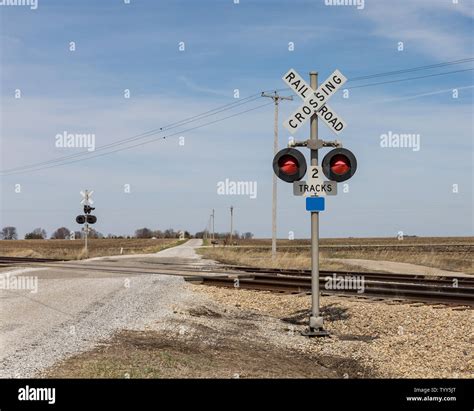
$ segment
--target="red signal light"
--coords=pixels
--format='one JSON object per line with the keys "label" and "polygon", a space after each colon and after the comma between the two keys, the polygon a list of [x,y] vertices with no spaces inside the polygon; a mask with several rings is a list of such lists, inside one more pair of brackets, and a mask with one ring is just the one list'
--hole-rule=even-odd
{"label": "red signal light", "polygon": [[322,162],[323,174],[331,181],[342,182],[347,180],[355,174],[357,167],[357,160],[352,152],[344,148],[336,148],[327,153]]}
{"label": "red signal light", "polygon": [[331,159],[330,164],[331,171],[337,174],[342,175],[346,173],[350,170],[351,167],[349,159],[345,156],[340,154],[335,156]]}
{"label": "red signal light", "polygon": [[300,151],[293,148],[286,148],[279,151],[275,156],[273,160],[273,169],[275,174],[283,181],[290,183],[301,180],[306,173],[307,167],[305,156]]}
{"label": "red signal light", "polygon": [[279,159],[278,164],[280,170],[284,173],[288,175],[292,175],[297,173],[299,166],[299,164],[296,158],[290,155],[284,155]]}

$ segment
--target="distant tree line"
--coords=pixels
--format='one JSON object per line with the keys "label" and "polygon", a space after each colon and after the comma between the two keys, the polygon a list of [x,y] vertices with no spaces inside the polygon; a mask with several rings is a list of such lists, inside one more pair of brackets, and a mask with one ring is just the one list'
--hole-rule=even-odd
{"label": "distant tree line", "polygon": [[[74,236],[71,235],[72,231],[65,227],[60,227],[53,232],[50,238],[53,239],[72,239],[70,238],[80,239],[84,237],[84,233],[80,231],[74,231]],[[16,227],[4,227],[0,232],[0,240],[17,240],[18,236]],[[24,238],[28,240],[43,239],[47,239],[47,232],[42,228],[35,228],[32,232],[26,233]],[[89,238],[104,238],[104,235],[92,228],[89,228]]]}
{"label": "distant tree line", "polygon": [[[241,233],[241,235],[238,231],[234,231],[233,234],[233,239],[237,240],[238,239],[252,239],[254,236],[254,234],[250,232]],[[195,238],[211,238],[212,236],[212,232],[206,231],[200,231],[195,234]],[[215,232],[214,235],[215,239],[225,239],[230,238],[230,232],[225,232],[221,233]]]}
{"label": "distant tree line", "polygon": [[163,231],[158,229],[159,230],[152,230],[148,228],[144,227],[136,230],[135,233],[135,238],[180,238],[181,234],[186,238],[191,238],[191,234],[187,231],[175,231],[174,229],[170,228]]}
{"label": "distant tree line", "polygon": [[[162,239],[188,238],[210,238],[212,233],[205,231],[201,231],[192,236],[189,231],[176,231],[171,228],[164,230],[153,230],[146,227],[135,230],[134,236],[126,236],[111,234],[106,236],[94,229],[89,227],[89,238],[106,238],[110,239],[117,238],[142,238],[147,239],[158,238]],[[60,227],[52,233],[50,239],[83,239],[84,233],[80,231],[74,231],[74,236],[71,235],[72,231],[65,227]],[[10,226],[1,228],[0,235],[0,240],[18,240],[18,235],[16,227]],[[37,228],[26,234],[24,238],[29,240],[42,239],[47,239],[47,232],[42,228]],[[234,239],[251,239],[255,236],[251,232],[247,232],[240,234],[237,230],[233,234]],[[230,237],[230,232],[219,233],[215,232],[213,236],[217,239],[226,239]]]}

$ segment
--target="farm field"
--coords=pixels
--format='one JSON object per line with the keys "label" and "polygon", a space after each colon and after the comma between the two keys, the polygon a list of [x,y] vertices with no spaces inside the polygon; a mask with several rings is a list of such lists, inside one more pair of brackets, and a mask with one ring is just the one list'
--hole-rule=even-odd
{"label": "farm field", "polygon": [[[405,237],[402,241],[395,238],[355,238],[321,239],[320,246],[321,270],[349,269],[340,259],[357,259],[395,262],[416,264],[439,269],[474,274],[474,270],[472,256],[474,248],[474,237]],[[225,263],[232,264],[274,268],[295,268],[310,269],[311,265],[310,256],[310,240],[303,239],[287,240],[277,240],[277,247],[278,252],[276,259],[271,260],[271,239],[256,239],[254,240],[240,240],[231,246],[202,248],[199,252],[205,257]]]}
{"label": "farm field", "polygon": [[[50,258],[65,259],[70,260],[87,258],[83,250],[84,246],[84,240],[49,240],[4,240],[0,241],[0,256],[19,257]],[[176,245],[182,242],[176,239],[141,239],[134,238],[130,239],[88,239],[89,249],[88,257],[94,257],[125,254],[155,253],[168,247]]]}

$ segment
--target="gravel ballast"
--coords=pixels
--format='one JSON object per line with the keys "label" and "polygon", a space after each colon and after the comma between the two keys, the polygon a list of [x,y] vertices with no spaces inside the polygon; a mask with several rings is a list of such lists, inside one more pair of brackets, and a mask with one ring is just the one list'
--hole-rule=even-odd
{"label": "gravel ballast", "polygon": [[[190,285],[195,292],[201,293],[222,306],[236,308],[274,318],[282,319],[280,331],[272,337],[285,346],[289,345],[300,352],[316,354],[316,358],[325,356],[338,357],[342,360],[355,360],[362,369],[371,369],[370,376],[378,378],[472,378],[474,363],[472,355],[472,309],[460,310],[443,306],[439,307],[420,304],[402,304],[352,299],[334,296],[322,296],[321,301],[322,313],[325,319],[325,328],[331,333],[329,338],[308,338],[300,336],[300,331],[306,328],[311,301],[308,295],[286,295],[267,292]],[[343,377],[350,378],[361,377],[364,373],[357,371],[355,376],[349,368]]]}

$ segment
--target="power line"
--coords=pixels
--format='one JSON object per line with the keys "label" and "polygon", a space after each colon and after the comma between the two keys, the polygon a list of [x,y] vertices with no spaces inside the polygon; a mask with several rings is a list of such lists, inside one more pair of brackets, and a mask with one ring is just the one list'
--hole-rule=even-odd
{"label": "power line", "polygon": [[357,81],[374,78],[393,75],[402,74],[410,72],[430,69],[448,66],[452,65],[461,64],[474,61],[474,58],[466,58],[464,59],[446,62],[430,65],[420,66],[412,68],[394,71],[378,73],[370,75],[351,78],[347,81]]}
{"label": "power line", "polygon": [[[254,101],[260,98],[261,93],[257,93],[239,100],[182,120],[127,138],[111,143],[107,144],[96,149],[94,153],[133,142],[139,140],[197,121],[201,120]],[[58,166],[97,157],[101,155],[92,155],[87,151],[41,162],[9,169],[0,172],[3,175],[17,174],[22,171],[26,172],[39,170],[50,167],[39,167],[45,165],[57,164],[51,167]],[[402,70],[380,73],[350,79],[347,81],[355,81],[372,78],[400,74],[408,72],[430,69],[474,61],[474,58],[466,58],[466,59],[444,62],[436,64],[411,68]],[[469,71],[474,70],[470,69],[458,70],[422,76],[366,84],[358,86],[347,87],[348,89],[361,88],[425,78]],[[104,155],[113,153],[123,150],[119,149],[101,154]],[[84,157],[71,162],[64,162],[67,160],[80,157]],[[142,145],[139,144],[128,147],[123,147],[124,150]],[[180,132],[169,135],[173,136],[193,129],[180,131]],[[275,92],[286,90],[286,88],[276,89]],[[225,120],[234,116],[229,116],[217,121]],[[161,139],[154,139],[149,142],[159,140]],[[214,124],[212,122],[202,125]],[[166,139],[165,135],[162,139]]]}
{"label": "power line", "polygon": [[[467,58],[463,59],[439,63],[431,65],[421,66],[401,70],[386,72],[377,73],[370,75],[351,78],[347,80],[348,82],[352,81],[356,81],[373,78],[394,75],[406,73],[416,71],[438,68],[446,66],[465,63],[474,61],[474,58]],[[288,87],[275,90],[276,92],[288,90]],[[458,72],[456,71],[440,73],[439,75],[448,74]],[[373,85],[386,84],[382,82],[377,83],[373,83]],[[360,86],[353,86],[351,88],[362,87]],[[404,79],[398,81],[405,81]],[[465,71],[470,70],[470,68]],[[423,78],[422,76],[418,78]]]}
{"label": "power line", "polygon": [[351,89],[369,87],[385,84],[400,82],[413,80],[426,78],[451,74],[470,71],[474,70],[474,68],[470,68],[468,69],[458,70],[447,72],[438,73],[422,76],[393,80],[381,82],[365,84],[364,85],[348,87],[347,89]]}
{"label": "power line", "polygon": [[[208,111],[162,127],[158,128],[127,138],[120,140],[101,146],[95,150],[95,152],[100,151],[141,139],[188,124],[220,113],[254,101],[260,98],[260,92],[251,96],[246,97],[240,100]],[[45,161],[24,166],[20,166],[2,171],[2,173],[8,173],[42,165],[55,163],[64,161],[68,159],[84,156],[89,156],[91,152],[85,151],[86,152],[77,153]]]}
{"label": "power line", "polygon": [[192,131],[203,127],[223,121],[227,119],[235,117],[258,109],[270,105],[274,102],[270,102],[265,104],[257,106],[247,110],[236,113],[232,115],[199,125],[185,130],[181,130],[175,133],[169,134],[169,135],[138,143],[127,147],[123,147],[115,150],[79,159],[64,162],[60,164],[47,165],[43,167],[40,167],[27,170],[4,173],[4,175],[9,175],[20,174],[52,168],[70,164],[91,159],[93,158],[100,157],[111,154],[117,152],[126,150],[151,143],[157,141],[162,141],[166,139],[183,133]]}

